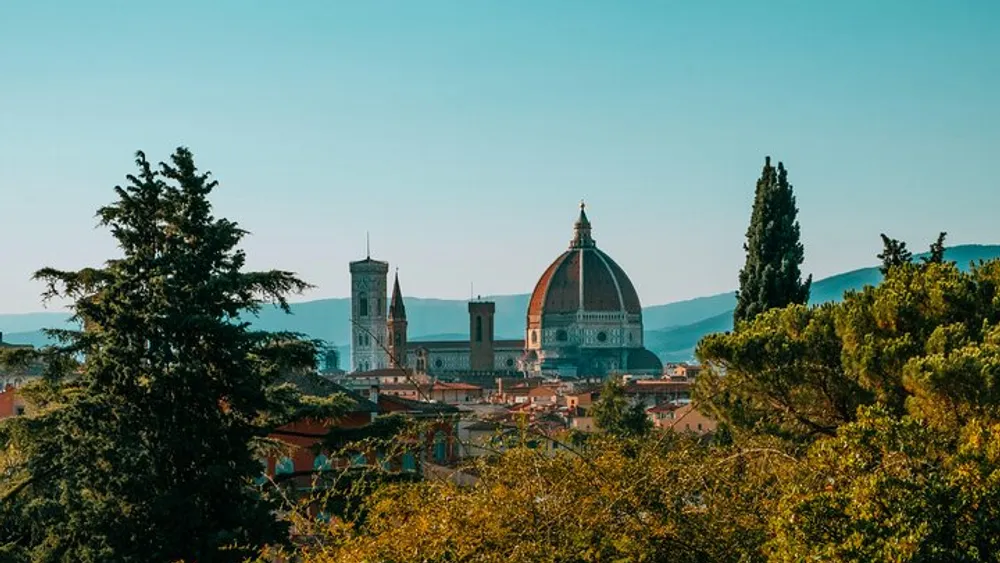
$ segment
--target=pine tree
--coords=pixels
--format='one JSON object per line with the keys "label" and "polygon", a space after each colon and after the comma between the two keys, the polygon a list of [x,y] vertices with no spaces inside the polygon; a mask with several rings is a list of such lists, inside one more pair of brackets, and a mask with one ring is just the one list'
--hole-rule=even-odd
{"label": "pine tree", "polygon": [[[5,420],[0,426],[0,450],[9,454],[4,483],[0,483],[0,559],[31,561],[240,561],[264,544],[287,542],[287,529],[272,514],[276,505],[251,484],[263,469],[251,446],[277,426],[296,418],[304,405],[313,414],[334,414],[335,401],[305,405],[292,387],[272,385],[282,370],[314,368],[316,345],[293,334],[255,332],[244,318],[271,302],[287,310],[286,296],[309,286],[287,271],[245,272],[245,254],[236,247],[247,233],[229,220],[213,217],[208,197],[218,183],[196,169],[191,152],[181,147],[155,171],[141,152],[137,154],[138,175],[129,175],[126,187],[115,187],[118,201],[98,211],[100,224],[110,229],[123,254],[99,267],[76,271],[40,270],[35,277],[47,283],[46,297],[69,297],[84,331],[58,333],[65,345],[45,351],[49,368],[45,383],[29,390],[39,415]],[[66,358],[83,355],[78,368]]]}
{"label": "pine tree", "polygon": [[734,317],[736,322],[748,320],[769,309],[782,307],[792,304],[803,304],[808,301],[811,283],[811,275],[803,282],[801,278],[800,267],[804,259],[804,248],[800,241],[800,226],[796,219],[797,213],[795,198],[783,164],[779,162],[776,170],[767,156],[761,177],[757,183],[753,209],[744,247],[746,254],[746,262],[739,276],[740,285]]}
{"label": "pine tree", "polygon": [[923,259],[925,264],[931,264],[933,263],[940,264],[944,263],[945,248],[944,244],[947,233],[945,232],[940,232],[935,242],[930,245],[929,255]]}
{"label": "pine tree", "polygon": [[[911,263],[913,258],[912,253],[906,248],[906,243],[889,237],[883,233],[880,236],[883,242],[883,251],[876,256],[883,262],[879,269],[883,276],[887,275],[892,268]],[[942,248],[942,259],[943,257],[943,246]],[[943,239],[941,241],[943,245]]]}

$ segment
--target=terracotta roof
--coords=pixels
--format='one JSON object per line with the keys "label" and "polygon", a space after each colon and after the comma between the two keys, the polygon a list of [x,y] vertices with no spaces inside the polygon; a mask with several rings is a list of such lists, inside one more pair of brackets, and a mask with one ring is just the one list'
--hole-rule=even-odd
{"label": "terracotta roof", "polygon": [[690,390],[692,386],[690,382],[681,382],[658,380],[641,380],[630,382],[626,387],[626,393],[649,393],[685,391]]}
{"label": "terracotta roof", "polygon": [[482,390],[482,387],[470,384],[459,382],[439,382],[432,384],[432,390]]}
{"label": "terracotta roof", "polygon": [[621,267],[593,244],[577,244],[576,239],[570,249],[560,255],[544,272],[536,285],[529,302],[528,317],[535,317],[543,314],[574,313],[580,310],[591,312],[626,312],[630,314],[641,314],[641,305],[635,288]]}
{"label": "terracotta roof", "polygon": [[408,412],[431,413],[458,413],[457,407],[443,403],[433,403],[408,399],[402,397],[389,395],[380,395],[379,398],[380,403],[384,401],[390,403],[394,403],[405,408]]}
{"label": "terracotta roof", "polygon": [[662,403],[652,407],[648,408],[646,412],[650,413],[671,412],[675,411],[682,406],[670,403]]}

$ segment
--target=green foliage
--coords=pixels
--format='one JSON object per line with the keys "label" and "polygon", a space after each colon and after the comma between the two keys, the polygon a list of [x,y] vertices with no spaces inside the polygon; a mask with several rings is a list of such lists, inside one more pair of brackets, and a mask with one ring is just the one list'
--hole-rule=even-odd
{"label": "green foliage", "polygon": [[994,561],[1000,550],[1000,438],[1000,425],[974,422],[957,433],[943,432],[910,416],[899,418],[880,408],[864,408],[857,422],[844,426],[835,439],[818,443],[786,486],[786,492],[772,521],[774,538],[767,547],[773,561],[836,561],[853,562],[888,561]]}
{"label": "green foliage", "polygon": [[843,302],[811,308],[795,306],[769,312],[733,333],[707,336],[698,347],[699,358],[713,367],[698,384],[695,395],[712,407],[717,415],[738,427],[751,428],[791,438],[810,440],[819,435],[832,435],[840,425],[854,421],[858,405],[880,404],[896,417],[908,413],[930,420],[944,409],[959,421],[992,412],[996,386],[993,366],[1000,313],[1000,261],[994,261],[965,273],[950,263],[900,264],[881,285],[846,294]]}
{"label": "green foliage", "polygon": [[790,304],[804,304],[808,302],[812,277],[802,281],[800,267],[804,259],[804,250],[800,240],[800,226],[796,219],[798,212],[792,188],[787,179],[787,172],[781,162],[775,170],[767,156],[761,178],[757,182],[753,209],[744,247],[746,254],[746,262],[739,275],[740,284],[734,316],[735,323],[752,319],[768,309],[783,307]]}
{"label": "green foliage", "polygon": [[630,403],[625,393],[625,388],[622,382],[612,378],[607,381],[600,392],[599,399],[591,406],[591,413],[598,428],[610,434],[624,438],[645,436],[652,428],[652,423],[645,411],[645,406],[641,402]]}
{"label": "green foliage", "polygon": [[430,561],[513,562],[646,561],[706,562],[764,561],[762,547],[768,535],[766,512],[759,509],[777,502],[771,482],[785,470],[777,461],[785,458],[783,452],[767,447],[748,449],[703,447],[693,438],[677,434],[663,434],[657,439],[623,442],[613,436],[593,437],[584,450],[549,456],[527,447],[515,447],[493,460],[479,463],[470,470],[478,477],[475,485],[463,487],[447,482],[431,481],[383,488],[366,500],[366,522],[335,521],[312,538],[298,553],[304,563],[371,561],[419,562]]}
{"label": "green foliage", "polygon": [[[268,302],[287,309],[286,295],[308,287],[289,271],[245,272],[245,255],[237,246],[246,233],[231,221],[213,217],[208,197],[217,184],[196,169],[191,152],[181,147],[155,170],[140,151],[137,156],[138,173],[116,190],[118,201],[98,211],[99,223],[111,231],[123,254],[99,267],[76,271],[40,270],[35,277],[47,283],[46,297],[70,297],[84,332],[59,331],[62,346],[41,352],[49,367],[45,380],[26,391],[38,410],[33,416],[8,419],[0,423],[0,441],[8,461],[1,489],[0,527],[5,558],[28,561],[238,561],[263,544],[285,542],[288,529],[271,515],[275,505],[248,484],[262,470],[250,446],[276,426],[299,416],[300,400],[294,389],[271,387],[280,370],[313,368],[315,345],[292,334],[271,334],[252,330],[238,316],[257,311]],[[334,414],[337,403],[306,405],[311,414]],[[85,358],[77,369],[73,357]]]}

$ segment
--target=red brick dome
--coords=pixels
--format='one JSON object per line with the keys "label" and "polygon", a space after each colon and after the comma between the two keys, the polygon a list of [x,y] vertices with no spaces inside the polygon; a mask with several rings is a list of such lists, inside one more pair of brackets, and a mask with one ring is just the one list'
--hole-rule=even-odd
{"label": "red brick dome", "polygon": [[595,242],[591,237],[590,223],[581,204],[580,216],[575,225],[575,235],[569,249],[558,257],[546,270],[537,283],[529,303],[528,318],[538,317],[544,314],[575,313],[579,311],[590,312],[624,312],[630,314],[641,314],[641,306],[636,290],[625,272],[605,253],[597,248]]}

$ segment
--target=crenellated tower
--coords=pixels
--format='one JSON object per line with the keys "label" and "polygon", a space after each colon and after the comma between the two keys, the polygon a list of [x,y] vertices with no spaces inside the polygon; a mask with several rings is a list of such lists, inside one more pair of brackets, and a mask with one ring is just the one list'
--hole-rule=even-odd
{"label": "crenellated tower", "polygon": [[406,367],[407,349],[407,323],[405,307],[400,287],[397,269],[395,276],[388,316],[388,328],[390,363],[397,362],[391,367]]}
{"label": "crenellated tower", "polygon": [[372,259],[369,255],[365,260],[350,262],[352,303],[351,371],[366,371],[391,367],[387,350],[388,346],[387,306],[386,308],[388,263]]}
{"label": "crenellated tower", "polygon": [[495,303],[491,301],[475,300],[469,302],[468,309],[470,317],[470,370],[475,371],[489,371],[494,369],[495,352],[494,345],[494,325]]}

